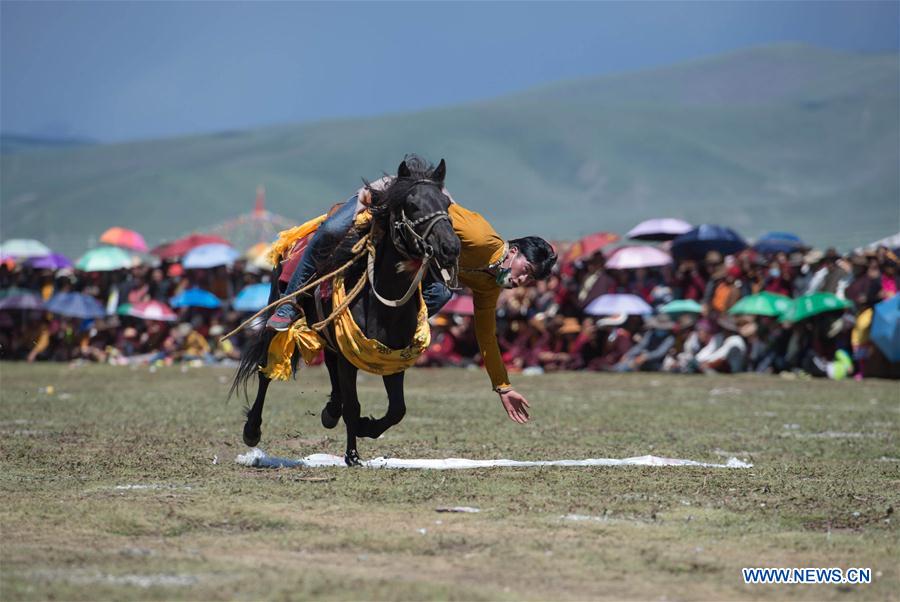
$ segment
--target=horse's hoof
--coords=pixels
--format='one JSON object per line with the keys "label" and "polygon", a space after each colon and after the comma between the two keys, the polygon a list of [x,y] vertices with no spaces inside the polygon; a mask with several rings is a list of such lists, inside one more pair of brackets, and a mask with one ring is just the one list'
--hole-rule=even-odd
{"label": "horse's hoof", "polygon": [[348,467],[359,466],[363,465],[362,464],[356,448],[345,453],[344,461]]}
{"label": "horse's hoof", "polygon": [[249,428],[246,425],[243,432],[243,440],[245,444],[249,447],[256,447],[261,439],[261,430],[262,429],[258,428],[254,431]]}
{"label": "horse's hoof", "polygon": [[323,426],[327,429],[333,429],[337,425],[340,420],[341,416],[332,416],[328,411],[328,406],[326,405],[323,409],[321,413],[321,421]]}

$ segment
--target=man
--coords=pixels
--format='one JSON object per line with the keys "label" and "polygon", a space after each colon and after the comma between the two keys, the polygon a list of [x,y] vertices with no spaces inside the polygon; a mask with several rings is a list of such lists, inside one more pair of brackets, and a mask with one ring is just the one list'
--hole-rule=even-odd
{"label": "man", "polygon": [[[478,345],[493,387],[510,419],[521,424],[528,422],[528,401],[511,386],[501,355],[496,335],[496,308],[501,289],[535,285],[536,281],[548,278],[557,258],[551,246],[541,238],[532,236],[504,241],[483,216],[458,205],[444,188],[451,203],[448,212],[461,245],[459,260],[459,282],[473,291],[474,324]],[[351,227],[356,213],[367,206],[371,188],[382,189],[390,185],[393,177],[386,177],[365,187],[320,225],[287,287],[285,295],[297,290],[314,276],[318,260],[329,255]],[[423,283],[423,292],[429,315],[435,314],[453,295],[444,283],[430,279]],[[276,330],[287,330],[299,314],[295,305],[283,304],[267,322],[267,327]],[[414,173],[432,173],[424,159],[413,155],[405,158],[406,165]]]}

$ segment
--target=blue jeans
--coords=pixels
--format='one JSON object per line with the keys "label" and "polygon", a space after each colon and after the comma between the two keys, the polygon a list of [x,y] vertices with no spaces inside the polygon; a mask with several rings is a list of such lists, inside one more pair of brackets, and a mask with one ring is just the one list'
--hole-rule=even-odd
{"label": "blue jeans", "polygon": [[[285,295],[292,293],[311,280],[315,274],[317,264],[326,259],[334,250],[352,226],[356,213],[357,197],[353,196],[339,209],[321,224],[307,246],[304,255],[291,278],[285,291]],[[422,286],[429,317],[438,312],[452,297],[452,291],[442,282],[434,281],[429,274],[424,280]]]}
{"label": "blue jeans", "polygon": [[289,294],[297,290],[304,284],[310,281],[315,274],[317,264],[326,259],[334,251],[336,246],[346,235],[353,223],[356,214],[357,198],[355,195],[319,226],[309,243],[300,262],[290,280],[284,294]]}

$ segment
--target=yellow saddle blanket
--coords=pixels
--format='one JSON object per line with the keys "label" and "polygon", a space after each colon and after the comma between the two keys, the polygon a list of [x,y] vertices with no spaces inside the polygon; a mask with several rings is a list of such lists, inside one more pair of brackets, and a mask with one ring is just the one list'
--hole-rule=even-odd
{"label": "yellow saddle blanket", "polygon": [[[419,307],[416,330],[410,345],[402,349],[393,349],[376,340],[367,338],[353,319],[349,307],[340,313],[334,321],[336,343],[341,353],[355,366],[364,371],[380,375],[389,375],[404,371],[413,365],[421,354],[430,345],[430,329],[427,319],[427,308],[419,284]],[[274,380],[288,380],[291,375],[291,359],[298,348],[306,364],[312,363],[325,346],[324,337],[309,327],[304,317],[297,320],[289,330],[278,333],[270,343],[266,366],[260,369],[265,376]],[[324,220],[324,215],[296,228],[283,232],[274,246],[272,256],[273,263],[280,261],[286,251],[292,248],[293,242],[314,232]],[[333,307],[338,307],[346,298],[343,274],[337,274],[332,281],[332,295]],[[357,226],[370,218],[368,212],[362,212],[356,219]]]}

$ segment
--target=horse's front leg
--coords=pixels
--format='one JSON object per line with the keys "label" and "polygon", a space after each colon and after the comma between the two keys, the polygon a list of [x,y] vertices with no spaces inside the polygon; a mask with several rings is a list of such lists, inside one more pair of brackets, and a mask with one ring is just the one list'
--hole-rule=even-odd
{"label": "horse's front leg", "polygon": [[254,447],[258,444],[261,438],[261,433],[262,413],[266,395],[267,389],[271,380],[259,372],[258,379],[258,390],[254,405],[246,412],[246,420],[243,431],[243,440],[247,446]]}
{"label": "horse's front leg", "polygon": [[361,418],[358,431],[359,436],[369,437],[374,439],[379,437],[387,430],[401,421],[406,413],[403,384],[404,380],[404,371],[393,375],[383,376],[384,385],[388,396],[389,404],[386,414],[379,419]]}
{"label": "horse's front leg", "polygon": [[321,421],[323,426],[328,429],[334,428],[340,420],[342,413],[342,398],[341,394],[338,361],[337,355],[327,350],[324,353],[325,361],[332,387],[328,402],[323,409],[321,413]]}
{"label": "horse's front leg", "polygon": [[356,380],[358,369],[344,358],[338,360],[340,388],[342,400],[342,412],[347,434],[347,442],[345,454],[345,463],[349,466],[357,466],[361,464],[357,448],[357,441],[358,425],[360,414],[360,406],[357,394]]}

